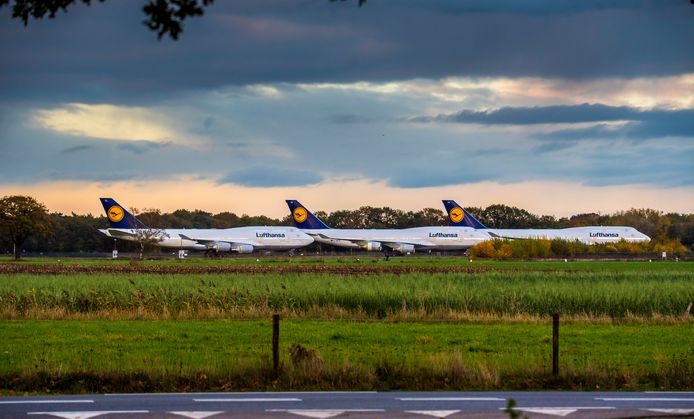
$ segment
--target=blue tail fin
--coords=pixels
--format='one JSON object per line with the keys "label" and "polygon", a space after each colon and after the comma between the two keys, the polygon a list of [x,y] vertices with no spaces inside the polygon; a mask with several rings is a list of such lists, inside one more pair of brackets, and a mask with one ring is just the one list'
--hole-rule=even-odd
{"label": "blue tail fin", "polygon": [[295,200],[285,200],[290,210],[294,222],[297,227],[301,229],[329,229],[329,227],[319,219],[316,217],[299,202]]}
{"label": "blue tail fin", "polygon": [[443,203],[446,209],[450,222],[452,226],[471,227],[477,229],[486,229],[486,227],[463,208],[454,201],[452,200],[442,200]]}
{"label": "blue tail fin", "polygon": [[145,229],[147,227],[113,199],[111,198],[100,198],[100,200],[106,213],[111,228],[130,229]]}

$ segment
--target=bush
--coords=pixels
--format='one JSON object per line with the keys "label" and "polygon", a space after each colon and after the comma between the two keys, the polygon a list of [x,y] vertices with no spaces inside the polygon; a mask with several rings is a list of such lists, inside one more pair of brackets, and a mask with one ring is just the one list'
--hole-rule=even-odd
{"label": "bush", "polygon": [[572,241],[557,239],[550,240],[544,239],[518,239],[514,240],[494,239],[477,244],[469,249],[470,257],[500,259],[519,258],[523,259],[532,258],[561,257],[607,253],[627,253],[636,254],[641,253],[666,252],[670,255],[687,253],[687,248],[676,239],[636,243],[622,240],[618,242],[589,245],[576,240]]}

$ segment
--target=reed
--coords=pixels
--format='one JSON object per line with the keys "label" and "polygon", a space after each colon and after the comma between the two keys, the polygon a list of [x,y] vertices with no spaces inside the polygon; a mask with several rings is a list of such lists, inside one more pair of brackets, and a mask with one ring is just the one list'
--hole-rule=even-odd
{"label": "reed", "polygon": [[262,318],[273,312],[280,312],[290,317],[328,319],[449,319],[492,316],[503,318],[543,318],[557,312],[565,316],[590,319],[663,318],[687,320],[691,317],[683,315],[689,303],[694,301],[694,273],[687,271],[578,271],[524,271],[464,273],[423,273],[364,275],[315,274],[170,274],[71,274],[56,276],[24,274],[0,275],[0,318],[79,318],[83,316],[113,320],[140,318],[180,319],[235,318]]}

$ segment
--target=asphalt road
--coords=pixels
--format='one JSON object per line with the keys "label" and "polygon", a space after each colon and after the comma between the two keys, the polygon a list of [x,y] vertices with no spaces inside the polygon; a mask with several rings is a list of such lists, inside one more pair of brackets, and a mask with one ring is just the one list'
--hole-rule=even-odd
{"label": "asphalt road", "polygon": [[166,394],[116,394],[69,396],[0,397],[0,417],[64,418],[68,419],[154,417],[178,418],[235,417],[271,418],[290,417],[328,418],[333,417],[372,418],[388,417],[393,418],[508,418],[505,408],[509,399],[517,401],[515,410],[530,418],[568,417],[573,418],[676,417],[694,417],[694,392],[439,392],[274,392],[270,393],[188,393]]}

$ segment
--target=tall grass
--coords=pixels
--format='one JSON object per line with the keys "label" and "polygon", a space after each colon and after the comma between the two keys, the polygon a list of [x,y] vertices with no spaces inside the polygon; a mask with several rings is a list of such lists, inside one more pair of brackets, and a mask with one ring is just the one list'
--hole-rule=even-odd
{"label": "tall grass", "polygon": [[20,274],[0,276],[0,318],[56,318],[87,314],[110,319],[143,317],[176,318],[225,318],[262,317],[272,310],[299,317],[332,318],[383,318],[397,316],[424,318],[452,318],[466,314],[512,317],[517,316],[546,316],[554,312],[580,317],[681,316],[690,302],[694,301],[694,276],[688,271],[639,271],[515,272],[456,273],[356,276],[316,274],[196,275],[114,274],[46,276]]}

